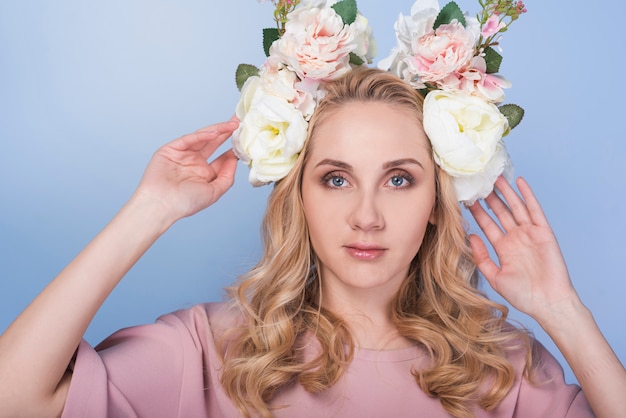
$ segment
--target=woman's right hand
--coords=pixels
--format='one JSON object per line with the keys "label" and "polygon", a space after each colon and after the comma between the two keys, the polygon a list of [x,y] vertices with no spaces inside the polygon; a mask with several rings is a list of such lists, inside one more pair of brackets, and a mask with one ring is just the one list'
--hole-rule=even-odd
{"label": "woman's right hand", "polygon": [[239,124],[235,117],[229,121],[212,125],[181,137],[163,146],[155,152],[133,197],[137,199],[146,198],[161,205],[170,223],[203,210],[215,202],[233,185],[237,159],[231,148],[210,162],[207,161],[219,146],[230,137]]}
{"label": "woman's right hand", "polygon": [[[64,406],[72,375],[66,371],[86,329],[96,312],[115,286],[158,237],[177,219],[198,212],[218,200],[233,183],[237,160],[231,149],[209,163],[207,160],[238,126],[238,120],[234,118],[229,121],[210,126],[181,137],[162,147],[154,154],[136,191],[130,201],[122,207],[109,223],[59,274],[33,301],[0,337],[0,417],[31,416],[60,416]],[[45,350],[41,349],[41,341],[45,341]]]}

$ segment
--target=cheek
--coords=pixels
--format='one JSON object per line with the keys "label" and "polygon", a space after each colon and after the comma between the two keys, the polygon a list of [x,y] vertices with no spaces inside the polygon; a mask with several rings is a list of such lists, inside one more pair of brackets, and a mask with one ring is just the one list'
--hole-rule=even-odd
{"label": "cheek", "polygon": [[327,216],[324,211],[325,206],[321,204],[322,200],[313,194],[303,188],[303,195],[302,197],[304,214],[310,237],[312,242],[315,243],[320,234],[324,232],[324,227],[325,223],[324,220]]}
{"label": "cheek", "polygon": [[327,262],[329,257],[333,257],[341,241],[341,237],[342,233],[345,229],[345,219],[340,210],[328,196],[317,196],[314,192],[303,198],[304,213],[308,230],[310,243],[315,254],[323,264]]}
{"label": "cheek", "polygon": [[429,222],[431,218],[432,209],[431,205],[421,205],[397,204],[391,209],[390,216],[387,216],[386,222],[387,226],[393,228],[396,240],[413,249],[417,252],[420,246]]}

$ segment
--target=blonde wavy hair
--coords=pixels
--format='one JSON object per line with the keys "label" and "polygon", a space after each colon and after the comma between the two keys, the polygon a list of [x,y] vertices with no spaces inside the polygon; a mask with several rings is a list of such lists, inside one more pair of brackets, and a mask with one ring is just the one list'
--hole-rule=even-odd
{"label": "blonde wavy hair", "polygon": [[[315,267],[316,257],[310,243],[301,194],[302,173],[312,146],[317,126],[339,108],[354,102],[381,102],[397,108],[410,110],[421,123],[423,99],[421,95],[395,76],[375,69],[354,70],[343,78],[326,86],[328,92],[311,119],[305,147],[290,174],[276,184],[270,196],[262,227],[264,254],[256,266],[226,292],[244,318],[243,326],[225,335],[221,381],[226,392],[244,416],[255,414],[272,417],[270,402],[277,389],[296,382],[310,392],[319,393],[329,388],[341,378],[353,356],[354,344],[345,321],[321,307],[320,278]],[[393,319],[400,335],[425,348],[431,356],[430,368],[412,371],[417,385],[428,395],[438,398],[447,412],[456,417],[471,417],[474,407],[490,410],[496,407],[512,386],[515,378],[514,371],[506,356],[507,349],[526,349],[526,374],[530,370],[533,360],[530,339],[526,331],[506,325],[507,308],[486,298],[478,289],[478,276],[468,243],[466,228],[450,177],[436,166],[436,200],[434,208],[435,224],[429,224],[421,247],[411,264],[408,276],[393,300]],[[308,333],[318,338],[321,354],[309,361],[304,361],[299,339]]]}

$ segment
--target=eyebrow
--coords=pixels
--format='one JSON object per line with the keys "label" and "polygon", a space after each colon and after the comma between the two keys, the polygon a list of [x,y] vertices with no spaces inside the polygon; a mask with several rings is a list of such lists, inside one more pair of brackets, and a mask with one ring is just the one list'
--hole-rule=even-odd
{"label": "eyebrow", "polygon": [[396,167],[402,166],[408,164],[413,164],[417,165],[423,169],[424,169],[424,167],[420,162],[415,159],[411,158],[404,158],[406,159],[402,159],[385,162],[383,165],[383,169],[395,168]]}
{"label": "eyebrow", "polygon": [[317,164],[316,167],[327,165],[335,166],[352,172],[353,168],[350,164],[338,160],[330,159],[324,159]]}
{"label": "eyebrow", "polygon": [[[387,170],[388,169],[397,167],[402,166],[408,164],[412,164],[417,165],[423,169],[425,168],[420,162],[415,159],[411,158],[406,158],[402,159],[394,160],[383,163],[383,169]],[[352,171],[353,167],[349,164],[345,162],[337,160],[331,159],[324,159],[317,164],[316,167],[325,165],[329,165],[344,169],[348,171]]]}

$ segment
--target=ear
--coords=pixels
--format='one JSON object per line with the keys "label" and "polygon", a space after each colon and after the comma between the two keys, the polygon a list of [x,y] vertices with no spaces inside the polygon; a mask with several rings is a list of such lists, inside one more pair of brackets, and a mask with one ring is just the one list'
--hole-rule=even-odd
{"label": "ear", "polygon": [[430,216],[428,220],[429,223],[433,225],[437,225],[437,221],[436,216],[434,211],[432,211]]}
{"label": "ear", "polygon": [[430,215],[428,219],[428,222],[433,225],[437,225],[437,215],[435,210],[436,204],[436,202],[431,210],[431,211]]}

